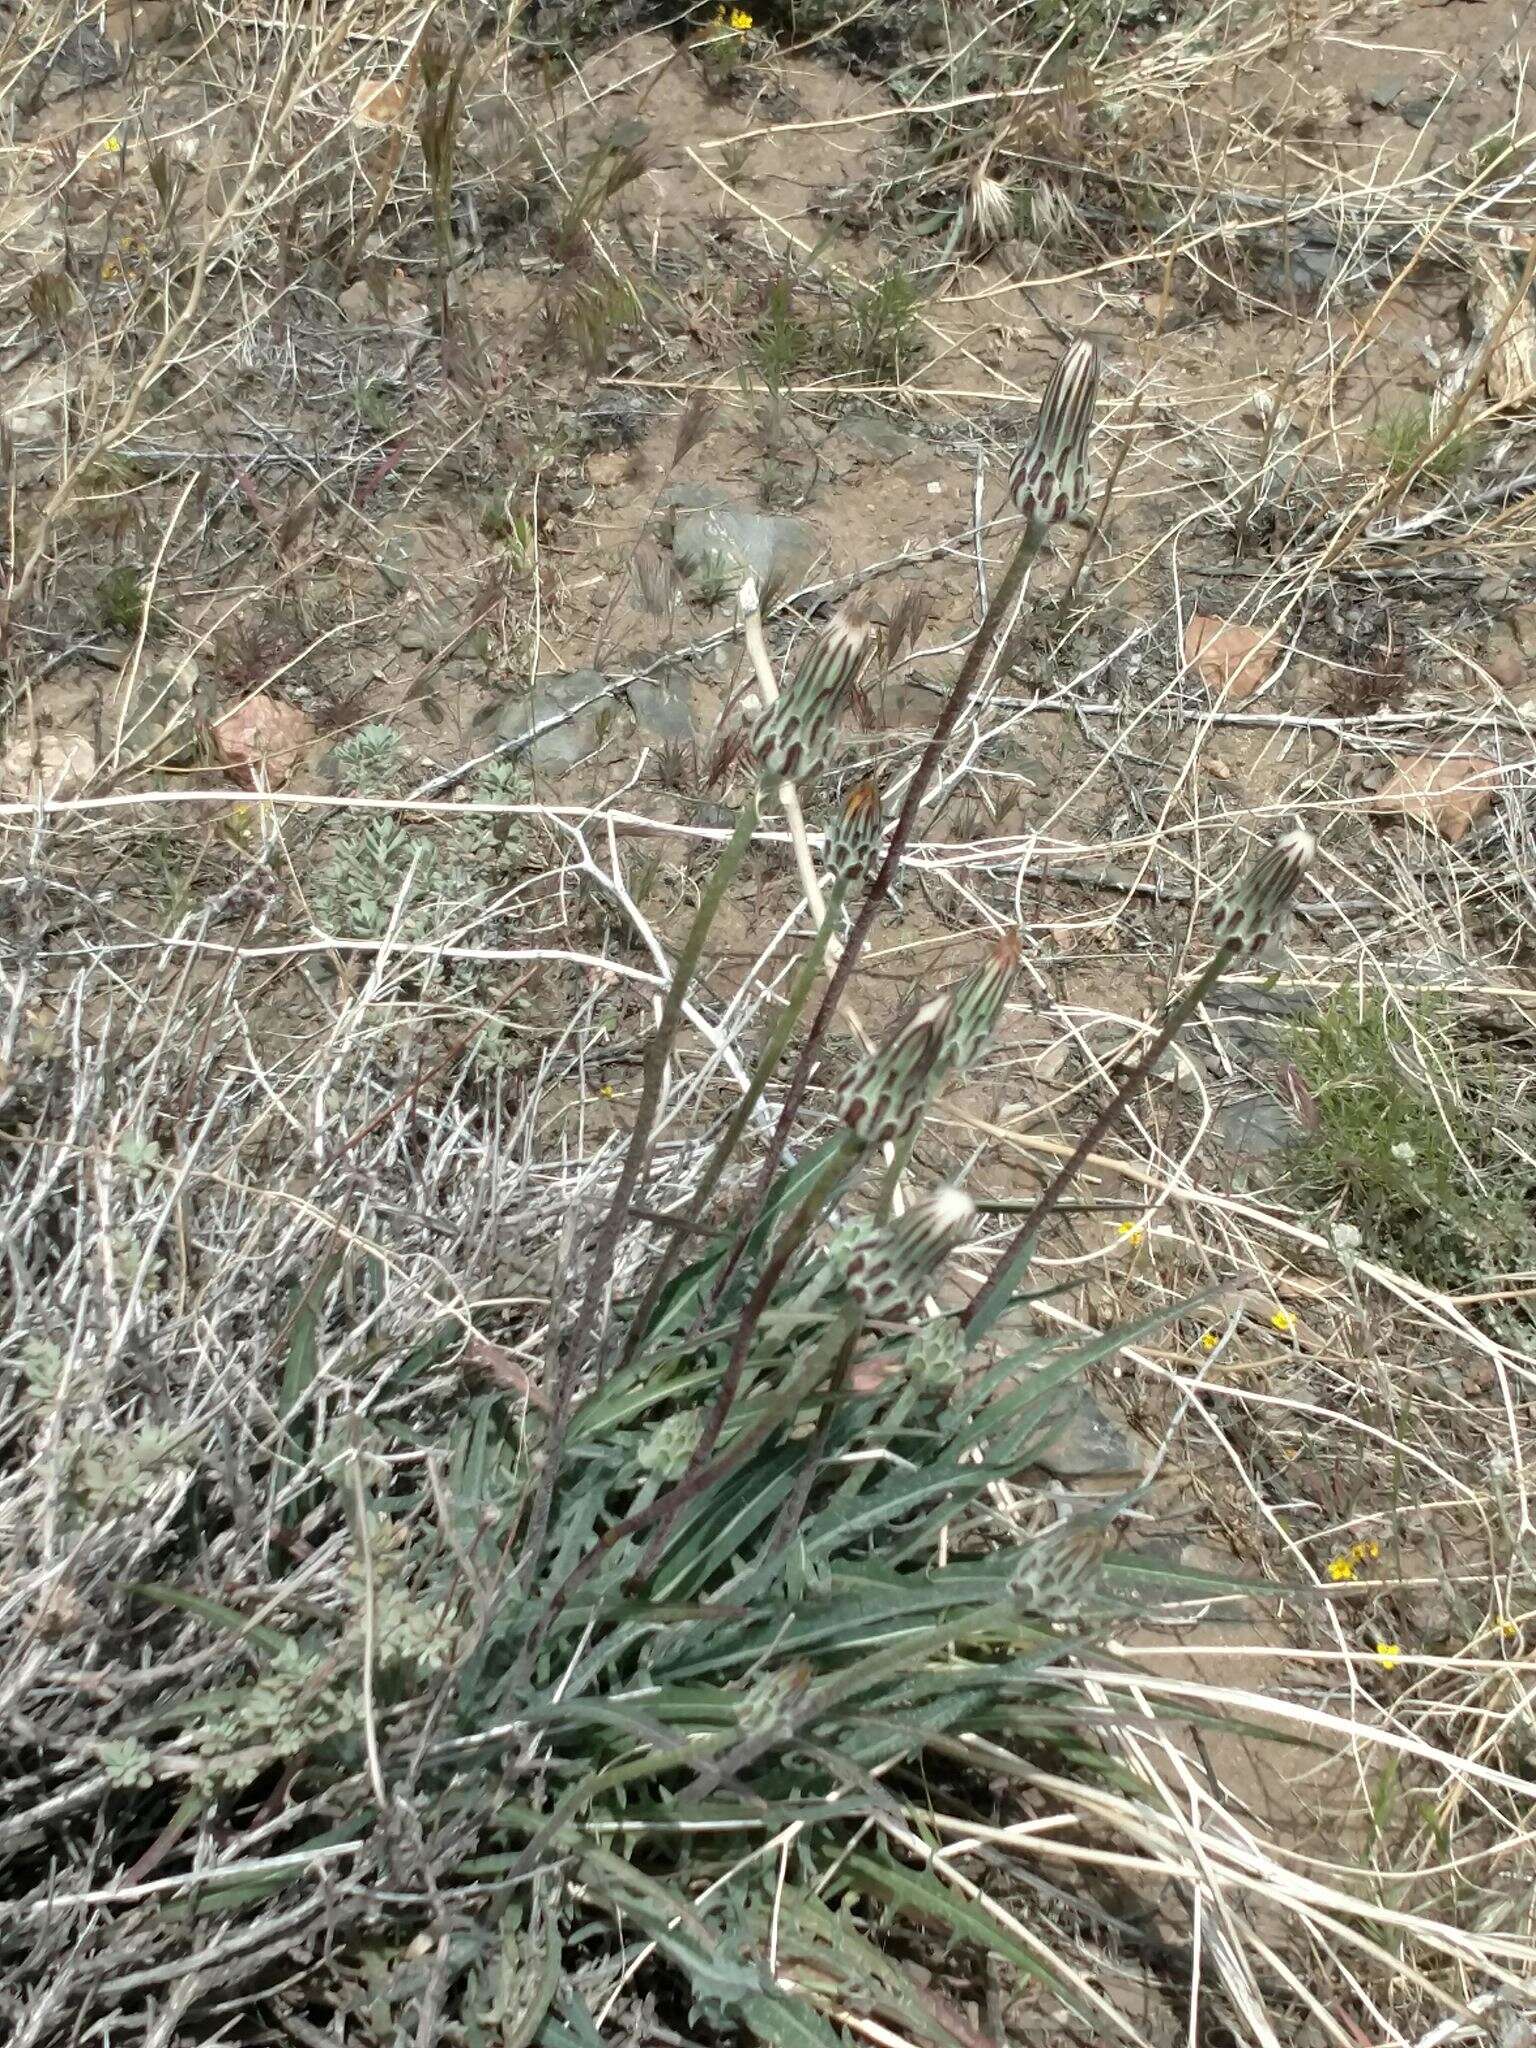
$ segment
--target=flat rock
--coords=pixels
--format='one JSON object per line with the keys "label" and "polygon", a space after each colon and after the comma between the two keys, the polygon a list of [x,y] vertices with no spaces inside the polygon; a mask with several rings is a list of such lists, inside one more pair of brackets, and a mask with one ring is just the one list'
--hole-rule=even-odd
{"label": "flat rock", "polygon": [[666,742],[674,742],[694,737],[695,725],[692,684],[684,674],[673,674],[633,682],[626,694],[637,725],[646,738]]}
{"label": "flat rock", "polygon": [[1271,636],[1242,623],[1197,613],[1192,615],[1184,632],[1183,657],[1217,697],[1233,703],[1245,701],[1269,680],[1279,660],[1279,650]]}
{"label": "flat rock", "polygon": [[1248,1159],[1268,1156],[1289,1149],[1299,1135],[1296,1120],[1281,1102],[1264,1092],[1239,1097],[1218,1109],[1213,1120],[1213,1137],[1223,1149]]}
{"label": "flat rock", "polygon": [[836,433],[862,444],[871,456],[879,456],[891,460],[899,460],[912,453],[920,443],[881,415],[855,415],[838,422]]}
{"label": "flat rock", "polygon": [[699,502],[687,503],[680,494],[674,500],[672,551],[679,571],[687,576],[719,566],[734,579],[750,573],[760,587],[771,580],[793,586],[801,581],[823,550],[815,530],[798,518],[763,513],[739,501],[733,502],[717,492],[687,494]]}
{"label": "flat rock", "polygon": [[33,737],[20,733],[0,750],[0,797],[6,800],[67,798],[79,793],[95,773],[96,757],[92,743],[86,735],[74,732],[45,732]]}
{"label": "flat rock", "polygon": [[1378,816],[1403,818],[1428,826],[1451,844],[1459,841],[1490,806],[1503,775],[1498,763],[1481,753],[1422,754],[1401,759],[1391,777],[1373,799],[1370,807]]}
{"label": "flat rock", "polygon": [[1055,1431],[1049,1444],[1035,1456],[1034,1464],[1052,1476],[1063,1480],[1139,1475],[1143,1468],[1142,1447],[1129,1432],[1106,1416],[1085,1388],[1070,1388],[1055,1409]]}
{"label": "flat rock", "polygon": [[278,788],[288,781],[315,735],[313,723],[296,707],[266,693],[257,692],[212,725],[211,733],[215,754],[231,780],[248,789]]}
{"label": "flat rock", "polygon": [[[609,679],[599,671],[589,669],[541,678],[529,693],[504,706],[495,718],[493,730],[503,739],[530,739],[522,757],[536,767],[552,770],[571,768],[595,751],[599,743],[599,718],[612,702]],[[537,730],[551,720],[558,721],[543,731]]]}

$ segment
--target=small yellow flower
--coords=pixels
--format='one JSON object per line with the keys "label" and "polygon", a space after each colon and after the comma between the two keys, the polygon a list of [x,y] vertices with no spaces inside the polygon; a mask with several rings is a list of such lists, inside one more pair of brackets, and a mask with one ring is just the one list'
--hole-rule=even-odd
{"label": "small yellow flower", "polygon": [[616,1091],[611,1084],[603,1083],[598,1090],[599,1097],[606,1101],[614,1100]]}
{"label": "small yellow flower", "polygon": [[106,137],[102,146],[107,153],[119,153],[122,147],[121,140],[115,133]]}
{"label": "small yellow flower", "polygon": [[1294,1321],[1290,1314],[1283,1308],[1277,1308],[1269,1318],[1270,1323],[1273,1328],[1282,1333],[1290,1333],[1294,1328]]}
{"label": "small yellow flower", "polygon": [[1201,1334],[1199,1342],[1202,1349],[1208,1353],[1214,1351],[1219,1341],[1217,1334],[1213,1331],[1207,1331]]}
{"label": "small yellow flower", "polygon": [[1384,1668],[1390,1671],[1399,1663],[1402,1654],[1399,1644],[1379,1641],[1376,1645],[1376,1656]]}
{"label": "small yellow flower", "polygon": [[1507,1641],[1515,1640],[1519,1634],[1518,1624],[1507,1618],[1501,1618],[1496,1625],[1500,1637]]}
{"label": "small yellow flower", "polygon": [[1141,1227],[1131,1222],[1121,1223],[1118,1229],[1118,1235],[1123,1239],[1127,1239],[1133,1248],[1139,1246],[1144,1240],[1144,1233]]}
{"label": "small yellow flower", "polygon": [[1341,1582],[1353,1579],[1355,1575],[1355,1567],[1349,1556],[1341,1554],[1332,1559],[1328,1566],[1328,1577],[1335,1582]]}
{"label": "small yellow flower", "polygon": [[743,9],[732,9],[729,19],[731,28],[739,33],[745,33],[753,27],[753,17]]}

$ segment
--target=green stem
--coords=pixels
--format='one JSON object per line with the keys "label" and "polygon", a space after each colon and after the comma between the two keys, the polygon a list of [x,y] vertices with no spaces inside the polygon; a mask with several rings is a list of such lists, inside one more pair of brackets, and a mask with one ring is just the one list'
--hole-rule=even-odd
{"label": "green stem", "polygon": [[[826,952],[840,916],[847,885],[839,881],[826,908],[826,913],[793,983],[781,1013],[755,1065],[746,1093],[733,1111],[698,1184],[688,1194],[689,1215],[700,1215],[717,1185],[752,1114],[764,1094],[819,975]],[[620,1365],[629,1365],[648,1332],[649,1321],[681,1254],[683,1238],[679,1232],[664,1249],[656,1271],[636,1311]]]}
{"label": "green stem", "polygon": [[1031,524],[1022,535],[1012,560],[996,588],[948,698],[911,779],[882,862],[851,929],[793,1069],[777,1125],[732,1246],[714,1288],[710,1305],[719,1300],[756,1227],[800,1108],[825,1035],[837,1010],[878,911],[888,894],[917,821],[918,812],[956,724],[982,676],[1019,599],[1029,571],[1043,543],[1046,527]]}
{"label": "green stem", "polygon": [[744,801],[733,832],[702,895],[668,985],[658,1023],[645,1051],[640,1098],[618,1182],[595,1246],[582,1300],[567,1339],[559,1346],[551,1407],[550,1435],[530,1519],[524,1565],[525,1584],[538,1569],[575,1392],[602,1299],[644,1169],[668,1059],[681,1020],[687,991],[697,970],[709,931],[749,846],[759,817],[755,787]]}
{"label": "green stem", "polygon": [[1074,1149],[1029,1209],[991,1278],[966,1309],[959,1321],[974,1343],[986,1334],[1005,1308],[1020,1270],[1027,1262],[1039,1234],[1093,1150],[1240,950],[1238,940],[1227,939],[1187,992],[1170,1009],[1145,1050],[1080,1137]]}

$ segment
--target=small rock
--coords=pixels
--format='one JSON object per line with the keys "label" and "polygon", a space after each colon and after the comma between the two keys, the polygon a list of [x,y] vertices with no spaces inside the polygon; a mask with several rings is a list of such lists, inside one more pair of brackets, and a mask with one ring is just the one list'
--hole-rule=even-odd
{"label": "small rock", "polygon": [[1266,1093],[1241,1097],[1224,1105],[1216,1113],[1212,1129],[1216,1142],[1225,1150],[1246,1158],[1264,1157],[1290,1148],[1298,1136],[1296,1121],[1282,1103]]}
{"label": "small rock", "polygon": [[1429,827],[1453,845],[1462,839],[1475,821],[1487,810],[1503,776],[1498,763],[1479,753],[1440,755],[1426,753],[1402,759],[1388,781],[1370,803],[1377,815],[1412,819]]}
{"label": "small rock", "polygon": [[[536,767],[557,770],[573,767],[599,747],[599,720],[612,709],[608,678],[594,669],[541,678],[530,693],[507,704],[497,714],[493,729],[503,739],[524,739],[536,733],[520,756]],[[551,720],[559,721],[539,732]]]}
{"label": "small rock", "polygon": [[34,738],[24,734],[17,735],[0,752],[0,796],[7,800],[74,797],[91,779],[97,767],[94,747],[85,735],[73,732],[45,732]]}
{"label": "small rock", "polygon": [[1139,1475],[1143,1468],[1141,1447],[1125,1429],[1105,1415],[1085,1388],[1072,1388],[1055,1409],[1051,1441],[1035,1455],[1034,1463],[1053,1477],[1064,1480]]}
{"label": "small rock", "polygon": [[715,502],[692,508],[678,505],[673,525],[672,550],[679,569],[687,576],[717,564],[728,565],[732,576],[751,574],[760,587],[771,580],[794,586],[800,582],[823,549],[815,531],[801,519],[761,513],[741,503]]}
{"label": "small rock", "polygon": [[897,461],[912,453],[919,444],[913,438],[880,415],[856,415],[840,421],[836,430],[840,435],[859,441],[872,456],[878,456],[890,461]]}
{"label": "small rock", "polygon": [[1395,111],[1405,123],[1416,130],[1423,129],[1439,110],[1441,102],[1434,98],[1415,98],[1397,101]]}
{"label": "small rock", "polygon": [[1408,89],[1408,82],[1402,77],[1387,76],[1380,79],[1369,91],[1369,104],[1378,111],[1389,111]]}
{"label": "small rock", "polygon": [[1516,689],[1524,679],[1525,660],[1512,623],[1500,621],[1489,628],[1482,666],[1506,690]]}
{"label": "small rock", "polygon": [[1198,613],[1191,616],[1185,631],[1183,649],[1185,659],[1215,695],[1233,703],[1245,701],[1271,678],[1280,656],[1272,637],[1246,625]]}
{"label": "small rock", "polygon": [[0,423],[17,442],[55,441],[64,421],[68,395],[68,376],[60,367],[35,370],[13,395],[0,402]]}
{"label": "small rock", "polygon": [[637,725],[644,737],[665,742],[691,739],[695,729],[692,685],[685,675],[674,674],[631,683],[626,694]]}
{"label": "small rock", "polygon": [[212,738],[216,756],[234,783],[249,789],[281,787],[291,776],[305,748],[313,741],[316,732],[310,720],[297,708],[260,691],[212,725]]}
{"label": "small rock", "polygon": [[589,481],[598,489],[611,489],[625,481],[630,473],[632,458],[628,452],[621,451],[593,452],[587,458],[585,467]]}

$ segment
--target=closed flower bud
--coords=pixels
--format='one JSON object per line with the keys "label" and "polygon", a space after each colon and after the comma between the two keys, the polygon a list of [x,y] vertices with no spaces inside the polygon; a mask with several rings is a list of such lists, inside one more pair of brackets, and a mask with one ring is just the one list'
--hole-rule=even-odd
{"label": "closed flower bud", "polygon": [[858,1061],[844,1084],[838,1109],[842,1120],[864,1145],[891,1143],[906,1135],[918,1119],[944,1069],[943,1050],[949,1031],[950,1000],[947,995],[928,999],[898,1025],[888,1040]]}
{"label": "closed flower bud", "polygon": [[975,1204],[961,1191],[950,1187],[920,1201],[869,1245],[856,1252],[847,1266],[847,1289],[867,1317],[882,1321],[910,1321],[916,1317],[945,1259],[974,1230]]}
{"label": "closed flower bud", "polygon": [[827,829],[824,852],[825,866],[833,883],[843,885],[851,893],[861,888],[870,878],[880,855],[884,823],[878,788],[872,779],[865,778],[852,785]]}
{"label": "closed flower bud", "polygon": [[1239,953],[1256,953],[1282,927],[1298,887],[1316,852],[1316,842],[1310,831],[1296,827],[1271,844],[1229,884],[1212,912],[1211,927],[1218,945],[1234,943]]}
{"label": "closed flower bud", "polygon": [[963,1074],[986,1047],[1000,1019],[1020,962],[1021,942],[1017,931],[1008,931],[998,941],[986,959],[952,993],[950,1026],[944,1053],[946,1068]]}
{"label": "closed flower bud", "polygon": [[869,619],[847,607],[814,642],[782,695],[763,711],[753,731],[752,744],[763,773],[776,781],[799,781],[819,772],[824,765],[838,716],[872,642],[874,629]]}
{"label": "closed flower bud", "polygon": [[1098,357],[1092,342],[1080,339],[1062,356],[1048,382],[1031,439],[1017,457],[1010,472],[1009,491],[1014,504],[1037,532],[1080,514],[1087,506],[1089,491],[1087,456],[1098,382]]}

